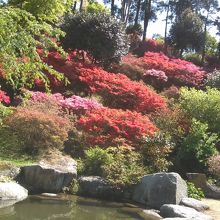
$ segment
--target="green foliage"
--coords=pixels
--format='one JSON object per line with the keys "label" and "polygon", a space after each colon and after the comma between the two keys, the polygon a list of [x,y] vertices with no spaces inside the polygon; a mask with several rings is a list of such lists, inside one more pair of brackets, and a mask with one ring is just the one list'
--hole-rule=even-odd
{"label": "green foliage", "polygon": [[202,189],[195,187],[195,185],[193,183],[189,182],[187,182],[188,193],[188,197],[193,198],[198,200],[202,200],[200,199],[205,198],[205,196],[202,190]]}
{"label": "green foliage", "polygon": [[12,109],[9,107],[7,107],[0,103],[0,127],[2,125],[2,121],[4,118],[12,113]]}
{"label": "green foliage", "polygon": [[100,13],[110,13],[110,11],[104,6],[106,5],[101,4],[96,1],[89,1],[89,3],[86,9],[86,12],[91,13],[97,13],[95,14]]}
{"label": "green foliage", "polygon": [[140,145],[140,151],[143,156],[143,160],[145,165],[151,169],[151,172],[163,172],[168,170],[168,168],[171,164],[167,159],[167,158],[173,147],[173,143],[171,141],[170,137],[164,133],[163,133],[158,132],[154,137],[147,137],[143,139],[141,144]]}
{"label": "green foliage", "polygon": [[123,23],[119,22],[108,14],[100,13],[96,14],[92,13],[79,13],[81,14],[70,15],[66,18],[61,28],[66,32],[66,36],[62,41],[62,43],[66,49],[70,48],[83,50],[89,53],[93,57],[94,61],[100,62],[104,65],[108,65],[112,62],[119,62],[122,55],[126,54],[128,50],[127,42],[127,38],[125,32]]}
{"label": "green foliage", "polygon": [[220,134],[220,92],[216,89],[207,88],[207,91],[197,90],[193,88],[192,89],[182,88],[180,91],[180,105],[183,110],[187,113],[189,117],[194,118],[204,123],[208,124],[209,131]]}
{"label": "green foliage", "polygon": [[203,171],[207,166],[207,162],[208,158],[216,154],[217,151],[215,146],[216,144],[219,140],[217,134],[208,132],[208,125],[200,122],[193,118],[191,127],[187,136],[183,138],[178,154],[180,161],[186,167],[187,171]]}
{"label": "green foliage", "polygon": [[147,167],[144,167],[143,162],[142,156],[140,154],[126,148],[122,147],[117,147],[119,148],[109,148],[107,151],[113,155],[113,162],[109,165],[105,165],[103,168],[104,177],[114,185],[121,187],[127,187],[132,185],[138,183],[141,178],[142,177],[148,173]]}
{"label": "green foliage", "polygon": [[59,80],[63,79],[63,75],[55,71],[49,66],[44,63],[37,52],[37,49],[40,48],[44,49],[45,53],[49,49],[54,48],[62,52],[64,52],[56,44],[52,38],[58,39],[63,33],[58,29],[53,27],[48,24],[44,23],[39,23],[34,16],[23,10],[7,7],[0,8],[0,54],[1,66],[4,70],[3,79],[15,90],[19,89],[23,87],[31,87],[33,84],[35,79],[42,79],[46,83],[47,87],[49,83],[48,77],[44,74],[45,69],[53,75]]}
{"label": "green foliage", "polygon": [[201,60],[202,58],[200,54],[196,53],[186,53],[188,54],[184,54],[184,59],[193,63],[196,65],[201,65]]}
{"label": "green foliage", "polygon": [[126,148],[122,147],[115,148],[111,147],[104,150],[98,147],[94,147],[96,148],[91,148],[85,151],[85,157],[83,160],[84,166],[82,170],[83,174],[90,175],[98,175],[102,177],[107,179],[111,184],[121,187],[128,186],[137,183],[142,176],[146,173],[146,168],[144,168],[142,159],[140,154]]}
{"label": "green foliage", "polygon": [[109,166],[109,164],[113,162],[113,158],[111,154],[110,154],[105,150],[104,150],[99,147],[94,147],[96,148],[91,148],[85,151],[84,167],[84,171],[85,171],[87,175],[92,175],[103,176],[103,166]]}
{"label": "green foliage", "polygon": [[188,8],[188,9],[184,10],[180,17],[172,26],[170,32],[170,36],[171,42],[174,47],[179,50],[190,49],[194,49],[198,50],[201,48],[203,40],[203,23],[199,16],[192,11],[192,10]]}
{"label": "green foliage", "polygon": [[71,0],[65,0],[67,1],[61,0],[9,0],[8,3],[9,5],[18,7],[22,9],[27,11],[38,18],[40,20],[47,21],[51,22],[58,21],[59,18],[64,15],[65,12],[70,11],[71,8],[73,4],[73,1]]}

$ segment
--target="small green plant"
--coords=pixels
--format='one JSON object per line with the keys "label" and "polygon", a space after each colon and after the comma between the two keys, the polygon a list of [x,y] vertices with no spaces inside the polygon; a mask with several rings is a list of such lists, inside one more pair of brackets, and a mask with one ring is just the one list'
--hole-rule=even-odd
{"label": "small green plant", "polygon": [[97,146],[98,147],[91,148],[85,151],[84,168],[84,172],[88,175],[92,175],[103,176],[103,166],[108,166],[113,162],[113,158],[111,154],[106,151],[108,150],[101,149],[101,148]]}
{"label": "small green plant", "polygon": [[188,197],[193,198],[199,200],[200,200],[205,197],[205,196],[201,188],[197,188],[192,182],[187,182],[188,193]]}
{"label": "small green plant", "polygon": [[91,148],[85,151],[85,158],[81,161],[83,161],[83,167],[81,163],[79,172],[85,175],[97,175],[102,177],[109,181],[113,185],[120,187],[127,187],[134,184],[138,183],[138,182],[142,176],[149,172],[143,164],[143,160],[141,155],[125,147],[110,147],[106,149],[102,149],[99,147],[94,147],[96,148]]}

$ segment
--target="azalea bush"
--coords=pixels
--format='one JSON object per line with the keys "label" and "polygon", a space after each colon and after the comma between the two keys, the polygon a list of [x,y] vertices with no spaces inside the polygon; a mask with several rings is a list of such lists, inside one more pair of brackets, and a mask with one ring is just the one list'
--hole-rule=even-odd
{"label": "azalea bush", "polygon": [[4,91],[0,90],[0,103],[6,104],[10,104],[10,99],[6,94]]}
{"label": "azalea bush", "polygon": [[[62,59],[59,54],[55,53],[50,53],[47,58],[43,60],[53,67],[58,71],[63,73],[70,83],[67,88],[74,91],[76,93],[87,95],[96,94],[102,97],[104,105],[114,108],[134,110],[135,111],[145,113],[150,113],[158,111],[162,109],[166,108],[165,99],[152,90],[142,83],[133,81],[132,82],[129,78],[122,74],[116,74],[110,73],[94,65],[80,62],[76,62],[70,58],[67,60]],[[63,88],[62,84],[57,85],[56,83],[51,82],[54,86],[54,90],[59,90],[59,88]]]}
{"label": "azalea bush", "polygon": [[94,109],[102,108],[103,107],[102,104],[101,104],[94,100],[93,99],[83,98],[79,96],[75,96],[75,95],[68,97],[70,98],[65,98],[62,94],[58,93],[52,94],[48,94],[41,92],[31,92],[31,100],[35,102],[46,102],[48,101],[53,102],[60,106],[62,109],[67,110],[68,110],[69,113],[73,113],[78,115],[83,114],[87,113],[86,112],[91,110]]}
{"label": "azalea bush", "polygon": [[140,42],[139,47],[134,50],[133,53],[138,55],[139,56],[143,56],[145,52],[156,52],[154,53],[164,52],[165,50],[164,42],[162,41],[152,39],[148,39],[144,41],[142,41]]}
{"label": "azalea bush", "polygon": [[115,109],[104,108],[100,109],[93,110],[80,118],[77,123],[77,128],[82,131],[86,134],[86,142],[93,146],[97,145],[105,148],[109,146],[125,145],[130,146],[138,147],[138,144],[143,137],[148,136],[153,136],[158,129],[156,127],[149,119],[147,116],[144,116],[139,113],[135,112],[119,110]]}
{"label": "azalea bush", "polygon": [[70,120],[62,115],[62,113],[59,114],[59,108],[54,105],[48,105],[41,103],[41,105],[32,103],[23,107],[21,106],[16,108],[12,114],[8,117],[4,119],[4,125],[7,126],[11,133],[11,134],[16,135],[19,141],[20,147],[27,152],[31,154],[35,154],[40,152],[58,148],[58,149],[62,149],[64,144],[68,137],[68,133],[71,128],[71,124]]}
{"label": "azalea bush", "polygon": [[[187,85],[188,86],[199,86],[202,84],[205,74],[199,67],[190,62],[178,59],[170,58],[161,53],[148,52],[142,57],[138,58],[129,54],[123,57],[123,61],[121,65],[117,67],[115,71],[121,72],[128,76],[132,79],[143,79],[147,83],[151,83],[147,81],[149,76],[148,71],[152,71],[150,78],[157,80],[161,83],[160,87],[156,86],[160,90],[164,88],[172,85],[181,86]],[[154,71],[163,71],[161,72],[156,72]]]}
{"label": "azalea bush", "polygon": [[206,82],[205,80],[205,85],[210,87],[219,89],[220,87],[220,70],[214,70],[214,71],[208,74],[207,77]]}

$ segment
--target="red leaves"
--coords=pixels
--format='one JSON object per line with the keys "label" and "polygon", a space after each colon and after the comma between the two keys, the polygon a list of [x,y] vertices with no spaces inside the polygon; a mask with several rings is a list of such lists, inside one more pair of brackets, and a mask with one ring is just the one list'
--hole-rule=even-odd
{"label": "red leaves", "polygon": [[179,59],[170,58],[161,53],[157,53],[147,52],[149,53],[145,53],[144,57],[140,58],[139,59],[141,64],[143,68],[148,69],[154,69],[164,71],[169,80],[175,84],[197,86],[201,83],[204,77],[204,72],[200,70],[200,68],[193,64],[193,63]]}
{"label": "red leaves", "polygon": [[[143,84],[143,83],[132,81],[126,76],[122,74],[114,74],[107,72],[100,68],[94,65],[78,62],[70,61],[66,61],[60,57],[60,55],[54,52],[49,54],[45,60],[48,64],[53,66],[56,70],[62,73],[67,77],[70,82],[69,88],[74,90],[75,92],[94,93],[100,95],[103,99],[106,106],[113,108],[126,109],[133,110],[138,112],[147,113],[151,113],[157,111],[166,107],[165,100],[160,96]],[[55,86],[55,90],[58,90],[57,86]]]}
{"label": "red leaves", "polygon": [[82,130],[86,135],[87,139],[87,143],[89,143],[93,146],[97,145],[105,147],[111,146],[122,145],[120,144],[133,146],[137,145],[141,138],[145,136],[153,136],[158,129],[152,123],[147,116],[144,116],[139,113],[135,112],[119,110],[115,109],[103,108],[101,109],[97,109],[87,113],[86,115],[81,117],[77,123],[77,127]]}

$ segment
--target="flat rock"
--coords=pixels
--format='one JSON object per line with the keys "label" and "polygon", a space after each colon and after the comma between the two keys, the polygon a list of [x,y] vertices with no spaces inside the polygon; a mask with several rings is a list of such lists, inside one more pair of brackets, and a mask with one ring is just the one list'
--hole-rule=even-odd
{"label": "flat rock", "polygon": [[56,160],[45,161],[41,161],[37,164],[28,166],[21,167],[21,171],[17,180],[22,185],[26,188],[32,193],[57,193],[61,192],[64,188],[69,186],[73,180],[77,175],[77,164],[75,160],[70,157],[66,156],[59,156],[61,157],[54,159]]}
{"label": "flat rock", "polygon": [[196,209],[198,211],[203,211],[209,209],[209,206],[200,201],[193,198],[183,198],[180,203],[182,205]]}
{"label": "flat rock", "polygon": [[121,190],[109,184],[105,179],[98,176],[81,176],[78,180],[80,188],[80,192],[83,196],[84,195],[91,197],[109,199],[116,199],[120,197],[122,193]]}
{"label": "flat rock", "polygon": [[28,196],[28,191],[24,188],[18,184],[14,182],[10,182],[6,183],[0,183],[0,201],[2,202],[2,206],[5,206],[2,201],[11,200],[17,201],[21,201],[27,198]]}
{"label": "flat rock", "polygon": [[212,217],[199,212],[192,208],[182,206],[178,205],[168,204],[164,204],[160,209],[160,214],[164,217],[175,218],[177,217],[186,218],[198,220],[213,220],[213,218]]}
{"label": "flat rock", "polygon": [[144,219],[147,220],[158,220],[163,219],[158,213],[152,210],[143,210],[143,211],[138,214]]}
{"label": "flat rock", "polygon": [[164,204],[179,204],[182,199],[186,197],[187,197],[187,185],[185,181],[181,178],[179,174],[175,173],[155,173],[157,174],[147,175],[143,177],[140,184],[138,184],[134,191],[132,199],[137,202],[148,206],[153,208],[160,209],[160,207]]}

